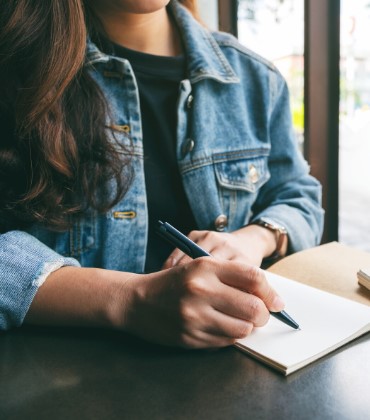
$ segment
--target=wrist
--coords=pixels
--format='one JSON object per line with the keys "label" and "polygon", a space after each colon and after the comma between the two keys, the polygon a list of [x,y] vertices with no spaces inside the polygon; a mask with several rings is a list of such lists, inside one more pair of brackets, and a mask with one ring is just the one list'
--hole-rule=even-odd
{"label": "wrist", "polygon": [[25,319],[26,323],[42,325],[64,325],[106,327],[125,329],[128,322],[128,315],[135,305],[136,279],[139,275],[103,269],[65,266],[51,273],[39,288],[30,307]]}
{"label": "wrist", "polygon": [[130,319],[140,295],[139,288],[139,279],[142,275],[131,273],[126,273],[109,270],[100,270],[103,278],[109,285],[107,295],[105,301],[104,313],[110,327],[117,329],[128,331],[130,330]]}
{"label": "wrist", "polygon": [[273,253],[276,247],[276,241],[274,233],[260,226],[253,224],[244,227],[236,231],[232,232],[233,235],[238,236],[247,236],[249,241],[253,243],[253,252],[258,255],[259,255],[260,261]]}
{"label": "wrist", "polygon": [[271,261],[282,257],[286,255],[288,244],[288,240],[287,231],[285,227],[277,223],[273,220],[266,217],[263,217],[255,221],[250,225],[256,225],[268,231],[274,235],[274,240],[275,246],[273,251],[263,257]]}
{"label": "wrist", "polygon": [[99,326],[104,327],[111,326],[112,316],[112,305],[117,287],[118,282],[110,273],[108,270],[67,266],[64,266],[50,274],[39,288],[33,300],[25,319],[26,323],[42,325],[52,325]]}

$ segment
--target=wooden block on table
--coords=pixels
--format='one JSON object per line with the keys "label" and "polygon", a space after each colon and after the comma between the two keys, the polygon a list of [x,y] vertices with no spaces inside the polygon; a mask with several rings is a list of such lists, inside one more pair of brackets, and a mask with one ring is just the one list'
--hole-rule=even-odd
{"label": "wooden block on table", "polygon": [[280,275],[326,291],[370,306],[370,290],[359,284],[358,283],[357,272],[363,268],[370,267],[370,253],[346,246],[337,242],[333,242],[299,252],[286,257],[277,262],[268,268],[269,271]]}

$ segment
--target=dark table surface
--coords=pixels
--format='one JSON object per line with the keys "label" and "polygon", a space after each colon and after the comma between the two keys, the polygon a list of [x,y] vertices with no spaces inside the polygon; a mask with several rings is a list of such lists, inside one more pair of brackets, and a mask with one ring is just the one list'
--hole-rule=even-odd
{"label": "dark table surface", "polygon": [[118,332],[101,330],[32,328],[24,328],[0,334],[0,420],[35,419],[39,420],[78,419],[252,419],[346,419],[355,420],[370,419],[370,333],[318,361],[289,376],[285,377],[245,355],[233,348],[211,351],[186,351],[152,345]]}

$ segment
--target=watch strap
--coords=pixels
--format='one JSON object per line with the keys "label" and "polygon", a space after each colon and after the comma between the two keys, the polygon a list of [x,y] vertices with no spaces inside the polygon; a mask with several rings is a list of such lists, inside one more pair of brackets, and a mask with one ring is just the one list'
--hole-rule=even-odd
{"label": "watch strap", "polygon": [[275,234],[276,242],[276,247],[274,252],[270,256],[265,258],[265,260],[274,260],[280,258],[284,256],[283,250],[284,240],[287,235],[287,231],[285,227],[268,218],[261,218],[252,222],[251,224],[255,224],[270,230]]}

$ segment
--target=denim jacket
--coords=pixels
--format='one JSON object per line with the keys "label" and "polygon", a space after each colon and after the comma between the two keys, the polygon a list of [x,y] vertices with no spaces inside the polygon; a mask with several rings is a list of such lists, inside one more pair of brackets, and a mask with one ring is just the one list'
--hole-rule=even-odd
{"label": "denim jacket", "polygon": [[[199,229],[234,231],[261,217],[268,217],[287,228],[291,253],[320,243],[323,223],[323,212],[320,204],[321,188],[318,182],[309,175],[309,168],[298,149],[292,128],[287,85],[273,65],[239,44],[235,38],[225,33],[211,33],[197,22],[185,8],[174,0],[169,3],[181,34],[187,57],[188,78],[179,85],[178,109],[177,150],[178,166],[190,205]],[[89,40],[85,64],[109,101],[119,140],[133,148],[132,164],[134,177],[128,192],[120,203],[103,215],[90,211],[67,232],[55,233],[35,224],[26,231],[11,231],[0,235],[0,330],[21,325],[38,288],[52,271],[67,265],[94,267],[140,273],[144,270],[148,225],[143,159],[141,120],[138,90],[131,65],[127,60],[104,54]]]}

